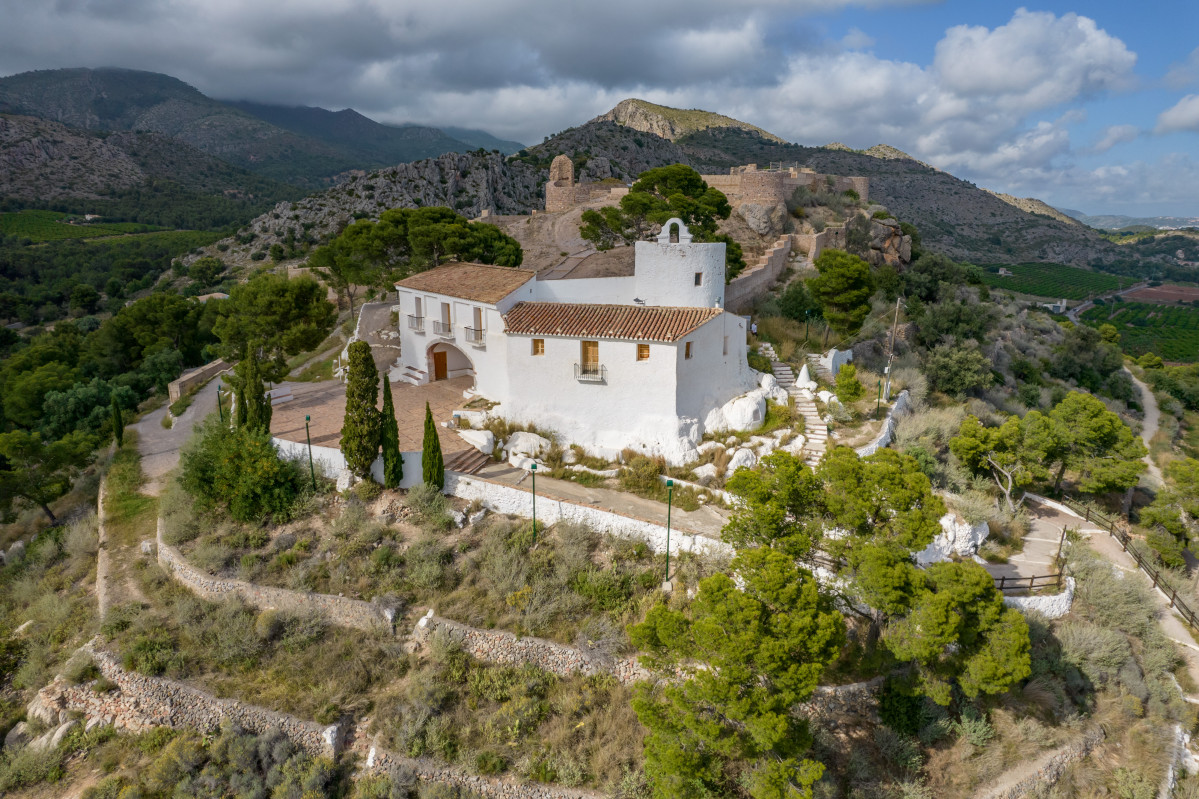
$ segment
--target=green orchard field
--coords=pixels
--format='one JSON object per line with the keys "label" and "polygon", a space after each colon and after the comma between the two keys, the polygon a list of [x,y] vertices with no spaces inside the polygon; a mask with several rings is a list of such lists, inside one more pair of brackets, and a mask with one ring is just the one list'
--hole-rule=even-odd
{"label": "green orchard field", "polygon": [[61,220],[65,219],[65,215],[57,211],[34,210],[23,210],[18,212],[0,213],[0,234],[17,236],[37,242],[104,237],[145,232],[162,229],[138,223],[68,224]]}
{"label": "green orchard field", "polygon": [[[1045,263],[1027,263],[1023,264],[996,264],[984,265],[983,282],[990,287],[1008,290],[1019,293],[1054,299],[1061,298],[1079,300],[1117,290],[1135,284],[1135,279],[1081,269],[1061,264]],[[1013,276],[999,276],[998,268],[1004,268],[1012,272]]]}
{"label": "green orchard field", "polygon": [[1151,351],[1167,361],[1182,362],[1199,362],[1199,309],[1194,308],[1134,302],[1122,302],[1093,307],[1082,314],[1082,320],[1088,324],[1097,327],[1105,323],[1115,325],[1121,336],[1120,343],[1123,351],[1136,357]]}

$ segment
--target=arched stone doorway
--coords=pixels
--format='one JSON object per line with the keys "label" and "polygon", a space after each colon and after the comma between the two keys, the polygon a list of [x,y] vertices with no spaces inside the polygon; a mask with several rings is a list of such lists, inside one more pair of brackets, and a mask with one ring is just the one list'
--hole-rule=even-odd
{"label": "arched stone doorway", "polygon": [[445,342],[436,342],[428,347],[426,352],[427,364],[427,373],[431,382],[462,377],[476,377],[473,363],[466,353],[453,344]]}

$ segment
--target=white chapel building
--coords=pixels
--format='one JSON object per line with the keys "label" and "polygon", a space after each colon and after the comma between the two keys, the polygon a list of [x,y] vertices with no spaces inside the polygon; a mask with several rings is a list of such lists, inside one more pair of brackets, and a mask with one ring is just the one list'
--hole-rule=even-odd
{"label": "white chapel building", "polygon": [[709,430],[755,427],[762,421],[766,397],[784,393],[749,367],[746,358],[746,321],[724,310],[725,244],[696,242],[680,220],[672,218],[655,241],[636,241],[632,274],[558,279],[539,278],[534,270],[454,262],[396,282],[402,355],[390,379],[417,384],[464,376],[474,377],[473,393],[500,404],[493,412],[508,419],[556,431],[563,446],[577,443],[592,452],[611,454],[627,447],[666,458],[677,465],[693,458],[702,435]]}

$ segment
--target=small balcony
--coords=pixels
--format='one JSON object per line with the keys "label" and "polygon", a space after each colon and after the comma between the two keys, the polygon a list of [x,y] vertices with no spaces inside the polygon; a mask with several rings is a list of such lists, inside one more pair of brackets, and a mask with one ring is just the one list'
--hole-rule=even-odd
{"label": "small balcony", "polygon": [[411,315],[407,315],[409,329],[418,332],[423,333],[425,329],[425,319],[423,316]]}
{"label": "small balcony", "polygon": [[482,346],[485,342],[485,330],[471,327],[464,327],[463,330],[467,342],[477,346]]}
{"label": "small balcony", "polygon": [[439,321],[433,321],[433,332],[439,336],[448,337],[453,337],[453,327],[451,323]]}
{"label": "small balcony", "polygon": [[606,369],[603,365],[596,363],[576,363],[574,366],[575,379],[580,382],[595,383],[606,383]]}

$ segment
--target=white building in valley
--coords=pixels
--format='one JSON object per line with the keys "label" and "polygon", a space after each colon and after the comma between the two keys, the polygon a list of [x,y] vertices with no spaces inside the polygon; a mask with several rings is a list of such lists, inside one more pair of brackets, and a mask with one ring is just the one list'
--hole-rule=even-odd
{"label": "white building in valley", "polygon": [[474,377],[472,392],[500,404],[493,412],[511,420],[557,431],[565,444],[579,444],[591,451],[610,453],[629,447],[680,463],[691,459],[704,431],[753,428],[764,419],[765,397],[786,398],[770,377],[763,378],[746,364],[746,320],[724,310],[724,243],[695,243],[681,220],[670,220],[655,242],[636,242],[632,269],[599,276],[540,277],[532,270],[461,263],[447,264],[396,283],[402,355],[390,379],[417,384],[463,376]]}

